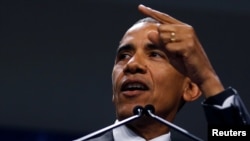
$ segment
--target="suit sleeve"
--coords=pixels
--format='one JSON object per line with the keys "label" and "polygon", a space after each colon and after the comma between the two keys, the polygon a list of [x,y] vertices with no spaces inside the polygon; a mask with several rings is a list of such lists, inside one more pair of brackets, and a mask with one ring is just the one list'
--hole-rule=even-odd
{"label": "suit sleeve", "polygon": [[[234,88],[230,87],[224,91],[217,95],[209,98],[202,102],[202,106],[203,106],[208,125],[250,125],[250,118],[249,113],[243,102],[238,93]],[[228,107],[224,108],[219,108],[216,106],[214,105],[222,105],[222,104],[229,96],[232,96],[232,100],[230,105]]]}

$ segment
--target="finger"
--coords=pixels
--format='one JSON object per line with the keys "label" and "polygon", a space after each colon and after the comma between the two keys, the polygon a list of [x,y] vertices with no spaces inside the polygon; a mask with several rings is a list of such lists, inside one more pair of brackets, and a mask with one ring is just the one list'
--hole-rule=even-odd
{"label": "finger", "polygon": [[148,37],[149,39],[153,44],[160,45],[161,39],[160,41],[159,33],[155,31],[152,31],[148,33]]}
{"label": "finger", "polygon": [[138,10],[144,14],[155,19],[161,23],[177,24],[181,24],[182,22],[166,14],[161,12],[145,6],[141,4],[138,6]]}
{"label": "finger", "polygon": [[174,43],[182,41],[181,40],[181,38],[180,37],[176,37],[175,33],[176,34],[175,32],[168,32],[166,33],[161,33],[160,35],[161,41],[165,44]]}

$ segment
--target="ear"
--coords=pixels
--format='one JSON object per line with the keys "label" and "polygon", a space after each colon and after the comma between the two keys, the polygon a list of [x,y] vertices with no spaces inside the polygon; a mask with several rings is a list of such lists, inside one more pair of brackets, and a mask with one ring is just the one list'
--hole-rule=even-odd
{"label": "ear", "polygon": [[197,84],[193,83],[188,77],[187,82],[185,86],[184,92],[183,99],[188,102],[193,101],[197,99],[201,96],[201,92]]}

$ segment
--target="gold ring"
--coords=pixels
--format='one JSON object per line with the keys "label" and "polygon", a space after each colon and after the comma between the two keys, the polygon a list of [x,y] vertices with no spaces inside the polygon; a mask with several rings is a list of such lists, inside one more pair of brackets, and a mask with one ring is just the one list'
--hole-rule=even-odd
{"label": "gold ring", "polygon": [[170,40],[171,42],[175,42],[176,40],[175,35],[177,34],[175,32],[171,32],[170,35]]}

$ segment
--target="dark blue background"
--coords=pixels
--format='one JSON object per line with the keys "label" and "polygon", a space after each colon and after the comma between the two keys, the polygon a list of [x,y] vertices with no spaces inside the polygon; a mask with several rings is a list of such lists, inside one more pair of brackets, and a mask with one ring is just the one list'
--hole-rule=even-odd
{"label": "dark blue background", "polygon": [[[233,86],[238,90],[248,109],[250,109],[249,93],[250,63],[249,51],[250,13],[250,1],[244,0],[199,1],[195,0],[184,1],[166,0],[151,0],[146,1],[136,0],[108,0],[104,1],[98,0],[94,1],[88,0],[62,0],[58,1],[48,0],[21,1],[17,0],[1,1],[0,2],[0,140],[38,141],[59,140],[71,140],[114,123],[115,119],[111,88],[111,74],[116,47],[123,34],[134,22],[143,17],[137,10],[137,5],[141,3],[169,14],[183,21],[192,25],[195,29],[213,65],[225,86]],[[176,124],[204,139],[206,138],[206,122],[200,104],[204,97],[201,97],[198,101],[187,104],[177,117]],[[177,138],[185,138],[180,135],[176,133]]]}

